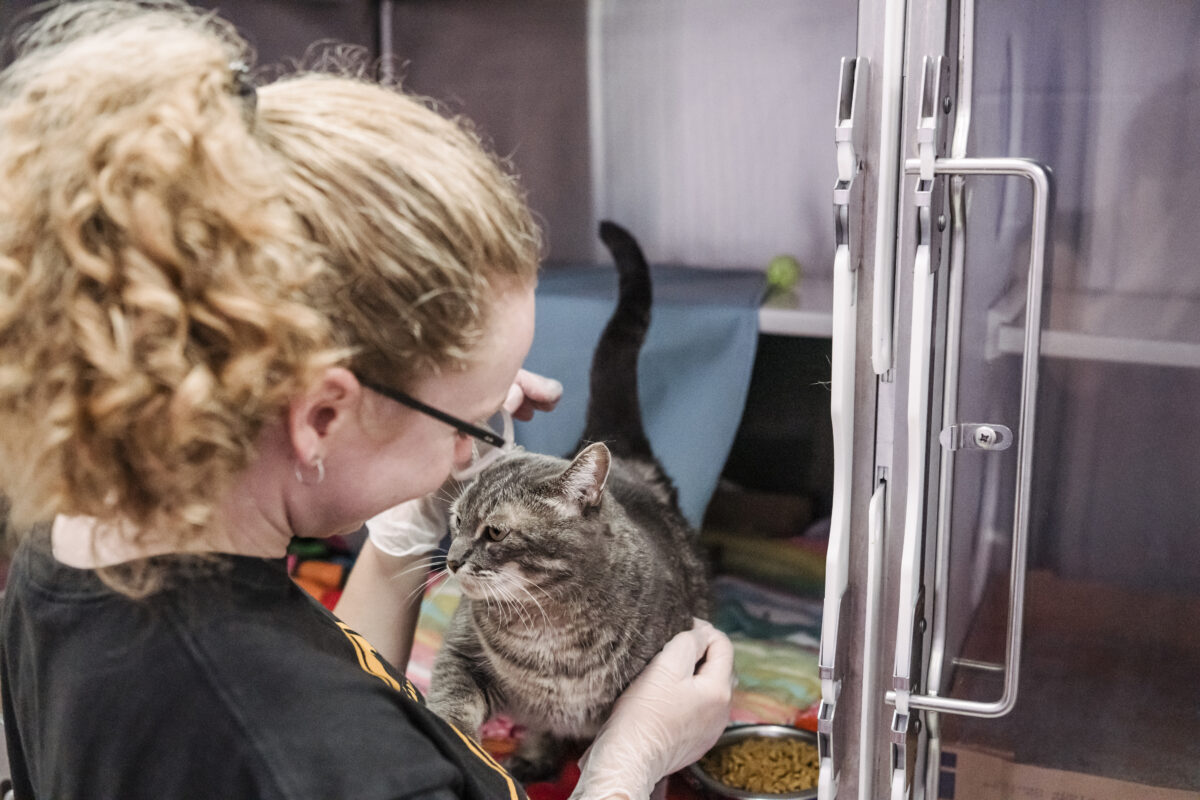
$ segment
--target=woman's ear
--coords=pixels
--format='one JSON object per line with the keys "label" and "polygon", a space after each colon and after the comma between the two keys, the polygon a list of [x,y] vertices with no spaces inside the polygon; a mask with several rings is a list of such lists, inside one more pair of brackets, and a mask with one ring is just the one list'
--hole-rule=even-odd
{"label": "woman's ear", "polygon": [[294,398],[289,405],[287,422],[293,455],[299,463],[309,465],[324,458],[329,448],[330,440],[349,422],[362,397],[362,388],[355,376],[344,367],[330,367],[323,370],[302,394]]}

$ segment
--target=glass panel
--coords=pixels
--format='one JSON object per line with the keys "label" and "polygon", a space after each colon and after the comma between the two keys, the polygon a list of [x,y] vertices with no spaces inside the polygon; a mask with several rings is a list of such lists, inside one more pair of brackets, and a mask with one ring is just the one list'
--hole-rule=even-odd
{"label": "glass panel", "polygon": [[855,52],[856,8],[834,1],[757,0],[750,6],[740,0],[607,0],[593,4],[592,57],[593,202],[597,218],[636,220],[643,246],[667,263],[761,269],[778,253],[794,254],[807,272],[829,278],[834,246],[829,194],[836,179],[832,132],[837,107],[840,59]]}
{"label": "glass panel", "polygon": [[512,160],[547,231],[550,262],[609,261],[595,234],[595,222],[604,218],[625,222],[657,262],[763,270],[773,256],[789,252],[802,263],[806,277],[830,277],[833,246],[830,195],[836,175],[832,144],[840,59],[855,52],[857,6],[834,0],[758,0],[749,6],[738,0],[504,0],[444,0],[437,3],[393,3],[394,45],[405,86],[473,119],[489,143]]}
{"label": "glass panel", "polygon": [[[1052,234],[1052,269],[1043,342],[1023,659],[1018,707],[999,720],[945,719],[945,746],[962,754],[1000,753],[1005,761],[1065,771],[1065,788],[1084,786],[1082,774],[1176,789],[1200,788],[1200,469],[1200,262],[1200,227],[1194,219],[1200,196],[1200,4],[1162,0],[1143,3],[1045,0],[1003,0],[979,4],[976,36],[971,156],[1027,156],[1053,168],[1057,193]],[[1028,249],[1029,191],[1019,180],[971,180],[959,420],[1016,423],[1023,284]],[[987,661],[1001,661],[1012,512],[1014,452],[966,455],[957,457],[951,597],[973,600],[951,607],[951,654]],[[953,696],[994,697],[1000,692],[997,674],[961,666],[952,672]],[[1013,785],[1036,773],[1005,767]],[[960,792],[973,780],[958,763]]]}

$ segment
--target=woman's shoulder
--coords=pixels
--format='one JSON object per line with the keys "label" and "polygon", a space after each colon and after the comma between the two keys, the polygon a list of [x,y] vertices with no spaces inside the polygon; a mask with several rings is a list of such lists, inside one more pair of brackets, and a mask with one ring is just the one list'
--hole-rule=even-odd
{"label": "woman's shoulder", "polygon": [[[282,584],[275,564],[239,560],[229,570],[180,582],[142,601],[113,594],[69,569],[59,569],[48,552],[21,553],[14,605],[21,605],[21,621],[5,632],[4,690],[15,703],[14,729],[39,730],[44,723],[34,718],[49,708],[70,709],[53,715],[62,729],[54,736],[75,751],[105,754],[105,762],[140,765],[131,785],[165,787],[190,764],[214,761],[213,780],[260,786],[257,796],[393,798],[459,786],[479,786],[478,797],[512,797],[508,779],[462,737],[430,712],[406,678],[382,659],[367,642],[284,577]],[[63,775],[74,786],[96,786],[97,775]],[[147,758],[164,769],[145,766]]]}
{"label": "woman's shoulder", "polygon": [[298,588],[281,607],[244,615],[218,640],[209,638],[213,671],[233,713],[241,718],[267,763],[286,764],[290,779],[304,784],[313,796],[371,797],[385,786],[398,797],[455,786],[466,787],[463,797],[523,798],[518,785],[479,746],[432,713],[407,678],[383,659],[365,639]]}

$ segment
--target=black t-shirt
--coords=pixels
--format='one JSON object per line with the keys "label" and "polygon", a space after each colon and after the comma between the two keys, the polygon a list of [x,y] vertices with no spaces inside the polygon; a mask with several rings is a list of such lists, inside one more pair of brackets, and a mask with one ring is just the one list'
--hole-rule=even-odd
{"label": "black t-shirt", "polygon": [[0,620],[0,687],[8,751],[16,799],[153,800],[217,799],[372,800],[475,798],[494,800],[525,798],[523,791],[479,746],[428,710],[412,685],[357,635],[290,581],[283,561],[228,555],[217,570],[171,573],[167,588],[144,600],[132,600],[105,587],[93,572],[65,567],[50,555],[48,536],[38,535],[22,544],[13,560]]}

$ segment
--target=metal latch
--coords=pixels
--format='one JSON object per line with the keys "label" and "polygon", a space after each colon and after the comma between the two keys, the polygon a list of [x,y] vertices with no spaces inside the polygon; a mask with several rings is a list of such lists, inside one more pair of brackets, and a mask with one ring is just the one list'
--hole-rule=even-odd
{"label": "metal latch", "polygon": [[939,441],[943,448],[951,451],[964,450],[979,450],[996,451],[1008,449],[1012,445],[1013,437],[1011,429],[1004,425],[996,423],[961,423],[945,427],[939,435]]}

